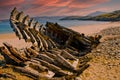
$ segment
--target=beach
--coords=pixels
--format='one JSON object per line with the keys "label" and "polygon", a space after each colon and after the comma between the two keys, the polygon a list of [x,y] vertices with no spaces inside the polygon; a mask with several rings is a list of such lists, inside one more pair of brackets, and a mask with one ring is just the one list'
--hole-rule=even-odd
{"label": "beach", "polygon": [[[77,80],[118,80],[120,79],[119,74],[120,76],[120,69],[119,71],[120,64],[119,66],[120,62],[120,55],[119,46],[116,45],[116,43],[120,45],[119,43],[120,41],[119,37],[114,37],[113,39],[113,37],[110,39],[105,40],[107,41],[102,42],[94,49],[89,53],[88,52],[87,57],[90,57],[91,59],[88,63],[90,66],[81,74],[79,79]],[[120,27],[120,22],[110,22],[108,23],[96,25],[95,24],[91,25],[79,26],[68,27],[68,28],[78,32],[80,33],[84,33],[86,35],[92,35],[92,34],[100,32],[101,30],[109,28],[109,29],[117,27],[119,27],[119,28],[116,28],[118,33],[116,36],[119,35],[120,29],[119,29]],[[31,44],[30,43],[26,43],[23,39],[19,40],[18,37],[16,37],[15,33],[7,33],[5,34],[0,34],[0,46],[4,45],[3,44],[3,42],[7,42],[8,43],[19,49],[23,48],[30,47]],[[21,75],[17,73],[18,74],[14,73],[11,69],[0,69],[4,72],[10,71],[12,74],[16,75],[17,78],[23,80],[20,78],[24,78],[26,80],[33,80],[25,76]],[[108,31],[111,33],[111,31],[107,30]],[[115,32],[116,34],[116,31],[112,32],[114,33]],[[113,57],[113,53],[115,53],[114,55]],[[114,34],[113,36],[115,36]]]}
{"label": "beach", "polygon": [[27,47],[32,44],[28,43],[26,43],[23,39],[19,40],[18,37],[16,37],[15,33],[7,33],[5,34],[0,34],[0,46],[2,46],[4,41],[5,42],[6,42],[14,46],[15,47],[19,48],[19,49]]}
{"label": "beach", "polygon": [[[110,23],[98,24],[100,25],[95,24],[91,25],[79,26],[67,27],[69,28],[80,33],[84,33],[86,35],[90,35],[94,33],[96,33],[102,30],[103,29],[109,28],[112,27],[116,27],[120,26],[120,22],[108,22]],[[19,40],[16,36],[15,33],[7,33],[5,34],[0,34],[0,46],[4,44],[1,43],[6,42],[7,42],[14,46],[18,48],[24,48],[32,44],[26,43],[23,39]]]}
{"label": "beach", "polygon": [[71,29],[80,33],[84,33],[85,35],[89,35],[95,33],[97,33],[104,29],[113,27],[117,27],[120,26],[120,22],[106,22],[108,23],[100,24],[94,24],[90,25],[80,26],[68,27]]}

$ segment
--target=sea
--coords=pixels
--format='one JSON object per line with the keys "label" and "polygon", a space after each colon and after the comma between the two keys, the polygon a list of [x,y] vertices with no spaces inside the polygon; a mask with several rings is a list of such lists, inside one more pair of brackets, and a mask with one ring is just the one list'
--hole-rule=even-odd
{"label": "sea", "polygon": [[[62,26],[67,27],[80,26],[88,25],[95,24],[103,24],[107,22],[95,21],[88,21],[74,20],[60,20],[61,17],[34,17],[35,21],[37,21],[45,26],[46,22],[51,22],[60,24]],[[0,34],[9,33],[13,33],[13,31],[10,25],[10,24],[9,20],[1,20],[0,23]]]}

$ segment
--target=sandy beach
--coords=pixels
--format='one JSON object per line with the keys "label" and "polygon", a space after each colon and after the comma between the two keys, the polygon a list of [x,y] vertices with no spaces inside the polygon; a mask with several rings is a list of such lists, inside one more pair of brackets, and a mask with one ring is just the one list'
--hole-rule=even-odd
{"label": "sandy beach", "polygon": [[[110,50],[111,50],[115,47],[116,50],[115,44],[113,47],[114,41],[112,41],[111,47],[110,44],[107,44],[110,42],[109,40],[108,43],[105,43],[108,41],[105,41],[106,42],[102,44],[106,44],[105,49],[109,49],[108,50],[104,50],[104,48],[101,49],[101,46],[99,45],[97,50],[97,48],[91,52],[91,53],[86,56],[88,56],[92,58],[89,63],[90,67],[86,70],[80,75],[80,79],[78,80],[92,80],[90,79],[95,80],[120,80],[119,74],[120,70],[119,69],[119,65],[118,65],[120,61],[118,60],[120,59],[106,58],[105,55],[107,55],[108,56],[107,52]],[[79,26],[69,27],[71,29],[80,33],[84,33],[85,35],[89,35],[99,32],[104,29],[113,27],[117,27],[120,26],[120,22],[110,22],[108,23],[96,25],[92,24],[94,25]],[[31,47],[28,45],[32,45],[30,43],[26,43],[23,39],[19,40],[16,36],[15,33],[8,33],[10,34],[6,33],[8,34],[0,34],[0,46],[4,45],[3,44],[3,42],[7,42],[15,47],[19,49],[27,47]],[[4,72],[10,71],[12,74],[16,75],[16,76],[19,80],[21,77],[25,79],[26,80],[32,80],[25,76],[23,76],[19,74],[14,73],[11,69],[5,69],[7,70],[1,69]],[[96,55],[101,51],[101,55],[97,56]],[[109,66],[109,62],[112,65],[117,65],[115,66]],[[117,47],[118,49],[119,51],[119,47]],[[110,47],[110,48],[108,47],[109,45]],[[115,56],[110,56],[113,57]],[[104,55],[102,55],[103,53]]]}
{"label": "sandy beach", "polygon": [[80,33],[83,33],[87,35],[99,32],[100,31],[107,28],[116,27],[120,26],[120,22],[109,22],[102,24],[97,24],[99,25],[95,24],[91,25],[80,26],[68,27],[71,29]]}
{"label": "sandy beach", "polygon": [[[85,33],[83,34],[87,35],[99,32],[100,31],[103,29],[112,27],[116,27],[120,26],[120,22],[110,22],[106,23],[97,25],[95,24],[91,25],[79,26],[67,27],[69,28],[80,33]],[[29,43],[24,43],[26,42],[22,39],[20,40],[16,37],[15,33],[8,33],[4,34],[0,34],[0,46],[4,45],[3,44],[3,42],[7,42],[14,46],[15,47],[19,48],[23,48],[28,46],[31,44]]]}
{"label": "sandy beach", "polygon": [[5,42],[6,42],[14,46],[15,47],[20,48],[24,48],[30,45],[30,43],[26,43],[23,39],[19,40],[16,36],[15,33],[8,33],[4,34],[0,34],[0,46],[2,46],[4,41]]}

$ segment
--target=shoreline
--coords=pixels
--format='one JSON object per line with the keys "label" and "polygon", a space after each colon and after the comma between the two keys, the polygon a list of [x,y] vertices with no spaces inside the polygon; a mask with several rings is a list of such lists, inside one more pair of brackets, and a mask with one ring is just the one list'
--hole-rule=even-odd
{"label": "shoreline", "polygon": [[[111,23],[100,24],[96,25],[98,24],[88,25],[82,26],[78,26],[68,27],[68,28],[80,33],[84,33],[86,35],[91,35],[95,33],[97,33],[104,29],[113,27],[117,27],[120,26],[120,22],[109,22]],[[14,32],[12,33],[6,33],[0,34],[0,46],[4,45],[3,44],[3,42],[7,42],[14,46],[18,48],[24,48],[32,44],[30,43],[26,43],[23,39],[19,40],[17,36],[16,36]]]}
{"label": "shoreline", "polygon": [[92,35],[92,34],[100,32],[102,30],[107,28],[118,27],[120,26],[120,22],[108,22],[110,23],[98,24],[99,25],[95,24],[90,25],[80,26],[68,27],[68,28],[78,32],[80,33],[84,33],[86,35]]}
{"label": "shoreline", "polygon": [[26,41],[22,39],[20,41],[18,38],[15,34],[16,33],[3,33],[5,34],[0,34],[0,46],[3,46],[3,43],[6,42],[14,46],[15,47],[22,49],[21,48],[29,47],[31,44],[31,43],[24,42]]}
{"label": "shoreline", "polygon": [[16,36],[14,32],[10,33],[0,33],[0,39],[5,39],[12,38],[16,38]]}

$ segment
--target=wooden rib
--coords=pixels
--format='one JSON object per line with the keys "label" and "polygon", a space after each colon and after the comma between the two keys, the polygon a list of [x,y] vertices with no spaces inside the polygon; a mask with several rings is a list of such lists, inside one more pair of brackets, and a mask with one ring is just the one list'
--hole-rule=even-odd
{"label": "wooden rib", "polygon": [[31,52],[31,56],[36,57],[39,53],[34,50],[30,48],[27,48],[27,50],[30,54]]}
{"label": "wooden rib", "polygon": [[45,49],[43,45],[42,41],[40,37],[38,37],[38,34],[37,36],[39,40],[40,41],[38,45],[41,51],[44,51]]}
{"label": "wooden rib", "polygon": [[24,13],[22,12],[18,13],[18,14],[16,18],[16,20],[19,20],[17,21],[22,22],[24,17]]}
{"label": "wooden rib", "polygon": [[65,67],[71,70],[75,70],[75,68],[71,65],[73,64],[71,64],[61,56],[59,55],[61,54],[56,54],[57,57],[56,58],[57,61]]}
{"label": "wooden rib", "polygon": [[15,20],[16,20],[17,14],[19,13],[16,8],[16,7],[12,10],[11,14],[10,19]]}
{"label": "wooden rib", "polygon": [[35,38],[38,43],[39,43],[39,38],[37,36],[38,33],[34,31],[36,30],[32,29],[28,28],[30,29],[28,29]]}
{"label": "wooden rib", "polygon": [[29,23],[28,26],[31,28],[33,28],[34,24],[34,19],[32,18]]}
{"label": "wooden rib", "polygon": [[53,62],[54,64],[54,60],[46,55],[44,54],[40,54],[36,57],[38,58],[48,62],[52,64]]}
{"label": "wooden rib", "polygon": [[33,69],[38,71],[39,72],[44,72],[48,71],[48,69],[40,64],[32,62],[29,62],[29,67],[31,67]]}
{"label": "wooden rib", "polygon": [[9,51],[4,47],[0,47],[0,51],[3,53],[1,53],[4,57],[6,61],[6,63],[16,65],[23,65],[23,63],[18,59],[11,54],[10,51]]}
{"label": "wooden rib", "polygon": [[42,54],[45,54],[50,57],[54,59],[55,59],[56,55],[53,54],[49,52],[45,52]]}
{"label": "wooden rib", "polygon": [[30,39],[30,38],[26,32],[24,31],[24,27],[25,27],[22,23],[18,22],[17,25],[17,26],[20,31],[22,35],[25,40],[25,41],[29,41]]}
{"label": "wooden rib", "polygon": [[10,22],[11,24],[11,28],[12,26],[13,30],[18,38],[20,39],[24,38],[23,37],[20,31],[17,27],[15,23],[13,23],[15,22],[11,20]]}
{"label": "wooden rib", "polygon": [[27,25],[29,25],[29,22],[30,18],[29,20],[29,15],[25,16],[23,19],[23,23]]}
{"label": "wooden rib", "polygon": [[39,31],[39,35],[38,33],[39,37],[42,37],[46,40],[45,41],[49,41],[49,43],[47,42],[46,46],[48,47],[48,43],[49,44],[52,44],[53,48],[57,48],[56,44],[47,36],[46,37],[43,33],[42,35]]}
{"label": "wooden rib", "polygon": [[56,74],[63,75],[61,76],[69,75],[67,73],[60,68],[52,64],[49,64],[48,62],[38,59],[36,59],[40,61],[42,65],[48,67],[49,69],[50,70],[56,73]]}
{"label": "wooden rib", "polygon": [[39,45],[43,47],[41,47],[43,51],[44,49],[47,50],[48,50],[48,45],[46,41],[38,32],[39,31],[37,31],[33,29],[29,29],[32,34],[33,34],[36,39],[37,41],[38,39],[38,43],[41,44]]}
{"label": "wooden rib", "polygon": [[27,58],[31,58],[31,56],[29,52],[28,53],[27,49],[24,50],[25,55]]}
{"label": "wooden rib", "polygon": [[56,55],[61,53],[61,51],[51,50],[50,51],[50,52]]}
{"label": "wooden rib", "polygon": [[21,53],[16,50],[16,49],[12,47],[13,46],[7,43],[3,43],[8,49],[11,53],[11,54],[17,58],[22,61],[24,61],[29,60],[27,58],[22,55],[21,54]]}
{"label": "wooden rib", "polygon": [[23,30],[24,34],[26,35],[27,39],[24,40],[27,42],[31,42],[31,37],[26,33],[27,32]]}
{"label": "wooden rib", "polygon": [[42,50],[40,51],[43,51],[45,49],[43,45],[43,43],[40,37],[39,38],[37,34],[39,34],[32,29],[29,29],[29,30],[32,34],[36,40],[37,42],[38,47]]}
{"label": "wooden rib", "polygon": [[46,41],[48,45],[48,49],[52,49],[53,47],[52,43],[48,40],[46,40]]}
{"label": "wooden rib", "polygon": [[77,75],[80,75],[85,69],[89,67],[89,64],[86,64],[84,65],[77,70],[76,69]]}
{"label": "wooden rib", "polygon": [[79,56],[79,52],[72,50],[73,49],[66,48],[65,50],[71,54],[71,55],[75,56]]}
{"label": "wooden rib", "polygon": [[76,58],[66,51],[64,50],[62,50],[61,55],[62,56],[67,59],[76,60]]}
{"label": "wooden rib", "polygon": [[32,34],[28,29],[29,28],[24,28],[24,30],[30,38],[31,42],[34,43],[36,42],[36,40]]}
{"label": "wooden rib", "polygon": [[43,34],[43,25],[40,25],[39,30],[40,33]]}
{"label": "wooden rib", "polygon": [[37,30],[37,28],[41,25],[37,22],[39,21],[35,22],[35,26],[34,24],[33,29]]}
{"label": "wooden rib", "polygon": [[57,48],[57,45],[54,43],[56,42],[54,42],[50,39],[48,39],[49,41],[53,46],[53,48]]}
{"label": "wooden rib", "polygon": [[13,67],[14,70],[18,72],[23,73],[25,75],[34,79],[38,79],[40,77],[39,73],[36,73],[29,70],[23,67]]}
{"label": "wooden rib", "polygon": [[48,50],[48,44],[44,38],[40,35],[38,33],[39,38],[41,38],[41,40],[45,49]]}

